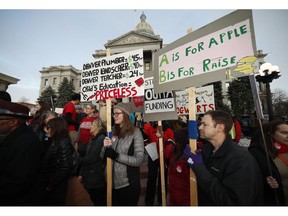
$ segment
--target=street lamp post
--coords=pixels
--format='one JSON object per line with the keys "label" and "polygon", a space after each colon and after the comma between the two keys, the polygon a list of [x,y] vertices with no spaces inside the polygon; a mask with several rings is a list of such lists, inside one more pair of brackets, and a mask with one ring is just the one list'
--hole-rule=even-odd
{"label": "street lamp post", "polygon": [[274,79],[278,79],[281,75],[279,75],[280,71],[278,66],[274,66],[270,63],[265,63],[260,66],[259,75],[256,76],[256,80],[259,82],[265,83],[266,87],[267,101],[268,113],[269,117],[269,121],[271,121],[273,119],[273,115],[272,100],[271,93],[270,84]]}

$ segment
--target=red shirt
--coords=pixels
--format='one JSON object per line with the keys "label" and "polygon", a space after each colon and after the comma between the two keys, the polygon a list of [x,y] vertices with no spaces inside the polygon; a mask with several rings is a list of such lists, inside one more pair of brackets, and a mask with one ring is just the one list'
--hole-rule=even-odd
{"label": "red shirt", "polygon": [[93,121],[98,118],[95,116],[91,116],[93,117],[84,117],[80,123],[79,129],[78,134],[79,132],[79,137],[78,142],[81,143],[89,143],[90,139],[92,135],[91,136],[90,130],[92,127]]}
{"label": "red shirt", "polygon": [[[76,121],[76,110],[74,105],[71,101],[65,105],[62,112],[62,116],[65,117],[66,115],[66,113],[71,113],[72,115],[72,120],[75,121]],[[74,125],[68,124],[68,130],[70,131],[74,131],[76,130]]]}

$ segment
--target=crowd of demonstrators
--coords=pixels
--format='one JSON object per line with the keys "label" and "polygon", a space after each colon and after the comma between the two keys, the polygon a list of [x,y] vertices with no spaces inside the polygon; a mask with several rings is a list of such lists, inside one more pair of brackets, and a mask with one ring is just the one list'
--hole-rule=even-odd
{"label": "crowd of demonstrators", "polygon": [[43,101],[38,100],[36,103],[35,107],[36,111],[33,117],[29,123],[29,127],[31,127],[38,137],[41,132],[41,116],[45,111],[49,111],[50,109],[50,108],[49,104]]}
{"label": "crowd of demonstrators", "polygon": [[119,103],[114,106],[113,113],[115,124],[112,131],[112,140],[108,136],[104,140],[104,145],[101,151],[101,157],[103,158],[107,157],[112,159],[112,206],[137,206],[141,191],[140,176],[140,166],[144,157],[144,143],[142,134],[139,128],[135,127],[130,120],[129,117],[132,107],[130,103]]}
{"label": "crowd of demonstrators", "polygon": [[[95,206],[106,206],[106,195],[107,187],[105,177],[106,158],[112,158],[112,206],[137,206],[141,192],[140,177],[140,166],[144,158],[144,145],[143,134],[148,139],[147,143],[155,142],[159,153],[159,138],[163,137],[164,156],[168,166],[164,166],[166,193],[168,188],[170,206],[190,206],[190,179],[189,172],[191,167],[196,176],[198,191],[198,205],[203,206],[273,206],[277,205],[288,206],[288,123],[279,119],[263,125],[263,138],[259,130],[254,130],[249,150],[236,144],[240,137],[233,139],[230,134],[234,120],[229,113],[221,111],[207,111],[199,121],[198,129],[199,135],[196,152],[191,152],[189,144],[187,120],[179,119],[172,127],[167,121],[163,121],[163,134],[158,128],[157,121],[144,124],[144,133],[131,122],[131,103],[117,103],[112,99],[112,139],[105,137],[107,108],[104,100],[98,101],[103,114],[100,118],[95,116],[96,106],[87,104],[86,111],[87,115],[77,124],[76,113],[77,106],[80,102],[80,94],[72,95],[71,101],[65,105],[62,113],[63,117],[59,117],[39,100],[34,117],[29,116],[29,109],[22,105],[12,102],[9,93],[0,90],[0,205],[9,206],[65,206],[69,180],[71,176],[73,157],[75,134],[78,125],[78,150],[82,158],[78,180],[82,182]],[[158,204],[161,206],[162,200],[159,158],[153,161],[148,154],[148,175],[145,199],[145,205],[149,206],[154,205],[155,192],[158,184],[157,197]],[[237,131],[237,122],[233,125]],[[167,185],[167,174],[169,180]]]}
{"label": "crowd of demonstrators", "polygon": [[248,150],[238,145],[233,142],[229,133],[232,127],[233,121],[231,116],[229,113],[222,111],[208,111],[203,116],[199,130],[200,137],[206,140],[201,149],[201,155],[199,149],[196,153],[192,153],[189,145],[187,145],[184,151],[184,158],[187,158],[187,162],[194,172],[197,178],[198,194],[198,204],[201,206],[255,206],[263,204],[263,191],[261,171],[260,170],[256,160],[248,151]]}
{"label": "crowd of demonstrators", "polygon": [[71,141],[74,147],[77,137],[77,133],[76,129],[78,126],[76,120],[76,112],[75,105],[78,105],[80,102],[80,94],[78,93],[76,93],[71,96],[71,100],[64,106],[62,113],[62,115],[65,119],[68,125],[69,135],[71,139]]}
{"label": "crowd of demonstrators", "polygon": [[174,131],[175,143],[171,140],[167,141],[165,147],[164,151],[164,155],[165,159],[169,160],[169,167],[168,176],[169,182],[168,186],[169,190],[169,206],[190,206],[190,171],[188,166],[186,160],[182,158],[186,146],[189,142],[188,133],[188,127],[184,128],[178,129]]}
{"label": "crowd of demonstrators", "polygon": [[92,126],[90,130],[92,137],[88,145],[87,150],[87,154],[82,160],[78,178],[80,182],[82,182],[84,187],[90,195],[90,198],[95,206],[106,206],[106,191],[105,171],[104,173],[105,167],[105,162],[100,156],[101,151],[103,147],[103,142],[105,138],[106,128],[106,123],[99,118],[98,118],[92,122]]}
{"label": "crowd of demonstrators", "polygon": [[[286,158],[288,154],[288,124],[280,120],[281,121],[273,121],[269,123],[264,124],[262,129],[263,135],[260,128],[256,131],[253,136],[249,148],[249,152],[254,156],[257,161],[262,173],[263,184],[264,206],[270,206],[285,205],[285,200],[284,196],[282,178],[285,182],[285,174],[287,183],[288,167],[287,163],[285,168],[285,163],[281,162],[281,160],[277,159],[277,155],[280,154],[278,148],[282,150],[286,148]],[[281,178],[280,168],[283,176]],[[285,150],[282,152],[285,154]],[[286,187],[288,186],[286,182]],[[286,194],[286,198],[288,195]]]}
{"label": "crowd of demonstrators", "polygon": [[85,109],[86,113],[86,117],[85,117],[81,120],[80,124],[76,141],[77,143],[77,150],[79,153],[81,157],[85,157],[87,148],[87,146],[91,138],[91,136],[90,129],[91,131],[93,121],[97,118],[100,118],[96,116],[96,111],[97,109],[95,105],[89,104],[87,104]]}
{"label": "crowd of demonstrators", "polygon": [[29,108],[25,106],[15,103],[3,100],[0,99],[0,134],[3,139],[0,142],[0,206],[11,206],[9,205],[18,206],[33,206],[38,205],[41,196],[40,191],[41,164],[43,156],[42,153],[42,146],[38,138],[31,128],[27,126],[26,121],[30,118],[29,113]]}
{"label": "crowd of demonstrators", "polygon": [[66,197],[68,186],[68,180],[71,174],[73,160],[72,156],[74,149],[72,145],[71,140],[69,134],[68,126],[65,120],[61,117],[57,117],[49,120],[46,126],[48,136],[51,138],[52,142],[46,153],[44,161],[43,172],[43,178],[45,190],[43,205],[54,206],[64,206],[66,203]]}

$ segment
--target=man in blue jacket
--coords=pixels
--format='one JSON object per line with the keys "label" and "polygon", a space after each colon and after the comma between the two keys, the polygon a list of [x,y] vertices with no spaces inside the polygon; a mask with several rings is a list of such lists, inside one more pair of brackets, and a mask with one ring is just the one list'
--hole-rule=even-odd
{"label": "man in blue jacket", "polygon": [[262,177],[257,163],[253,157],[245,148],[239,146],[233,142],[229,133],[233,124],[233,120],[229,113],[222,111],[209,111],[204,114],[199,127],[200,138],[204,139],[205,141],[200,153],[198,150],[196,154],[192,153],[188,144],[184,152],[184,156],[187,160],[188,165],[192,168],[197,178],[198,194],[198,204],[206,206],[250,206],[263,205]]}

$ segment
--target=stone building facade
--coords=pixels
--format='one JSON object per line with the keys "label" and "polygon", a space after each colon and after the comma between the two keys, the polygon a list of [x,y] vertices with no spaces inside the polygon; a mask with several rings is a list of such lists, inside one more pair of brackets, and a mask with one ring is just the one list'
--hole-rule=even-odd
{"label": "stone building facade", "polygon": [[9,85],[12,84],[18,84],[16,83],[20,80],[19,79],[12,77],[2,73],[0,73],[0,91],[7,91]]}
{"label": "stone building facade", "polygon": [[41,75],[40,88],[40,94],[49,86],[51,86],[53,90],[57,93],[58,93],[58,89],[59,85],[63,80],[65,77],[69,80],[67,81],[72,81],[73,84],[75,89],[75,92],[80,92],[81,76],[81,70],[79,70],[75,68],[71,65],[65,66],[60,65],[60,66],[43,67],[41,71],[40,70]]}

